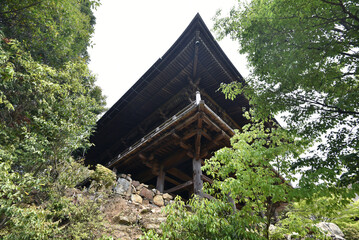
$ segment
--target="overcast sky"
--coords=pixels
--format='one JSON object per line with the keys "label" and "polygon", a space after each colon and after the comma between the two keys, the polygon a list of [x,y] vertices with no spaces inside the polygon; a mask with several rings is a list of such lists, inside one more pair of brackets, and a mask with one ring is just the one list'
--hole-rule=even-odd
{"label": "overcast sky", "polygon": [[[91,60],[90,64],[90,68],[97,76],[97,84],[102,88],[103,92],[107,97],[107,106],[111,107],[173,44],[189,24],[198,12],[210,30],[213,26],[212,18],[215,14],[217,9],[223,9],[224,13],[228,12],[231,7],[236,4],[237,0],[151,0],[133,0],[129,1],[117,0],[103,0],[101,5],[95,13],[96,19],[95,33],[92,39],[94,46],[89,51]],[[238,43],[234,42],[229,39],[224,39],[218,43],[237,69],[244,77],[248,74],[245,58],[238,53]]]}

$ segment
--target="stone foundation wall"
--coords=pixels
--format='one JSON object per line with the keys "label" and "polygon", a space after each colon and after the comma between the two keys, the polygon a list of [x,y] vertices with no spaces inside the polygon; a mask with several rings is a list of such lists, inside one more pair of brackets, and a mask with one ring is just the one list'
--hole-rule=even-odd
{"label": "stone foundation wall", "polygon": [[139,182],[132,179],[130,174],[120,174],[116,184],[113,189],[115,194],[123,197],[128,200],[130,200],[134,203],[145,204],[153,204],[160,207],[164,206],[168,204],[173,200],[173,196],[167,193],[161,193],[154,188],[150,188],[149,185],[144,184]]}

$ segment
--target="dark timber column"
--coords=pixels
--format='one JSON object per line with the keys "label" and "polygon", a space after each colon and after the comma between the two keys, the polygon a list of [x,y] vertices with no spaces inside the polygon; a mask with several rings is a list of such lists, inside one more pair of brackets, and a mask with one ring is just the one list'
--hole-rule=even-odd
{"label": "dark timber column", "polygon": [[193,178],[194,194],[196,194],[200,196],[203,196],[202,190],[203,186],[202,177],[201,179],[202,174],[201,167],[201,159],[198,159],[194,158],[193,161]]}
{"label": "dark timber column", "polygon": [[158,174],[157,180],[156,189],[160,191],[162,194],[164,190],[165,173],[163,170],[163,164],[161,164],[159,171],[159,176]]}

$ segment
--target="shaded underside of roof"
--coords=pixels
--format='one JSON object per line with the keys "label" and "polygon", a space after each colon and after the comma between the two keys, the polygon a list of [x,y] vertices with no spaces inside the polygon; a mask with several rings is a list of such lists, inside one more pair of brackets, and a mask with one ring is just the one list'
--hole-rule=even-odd
{"label": "shaded underside of roof", "polygon": [[[226,117],[231,123],[233,128],[237,128],[247,122],[243,117],[243,108],[249,109],[249,101],[241,96],[234,101],[225,99],[224,95],[218,91],[221,83],[229,83],[235,81],[243,81],[242,77],[219,46],[198,13],[178,39],[166,53],[110,108],[97,123],[97,129],[91,139],[95,146],[90,149],[86,158],[87,163],[91,164],[100,163],[104,165],[115,157],[182,109],[195,99],[195,92],[200,91],[206,102],[212,109],[217,108],[222,117]],[[121,82],[127,79],[120,79]]]}

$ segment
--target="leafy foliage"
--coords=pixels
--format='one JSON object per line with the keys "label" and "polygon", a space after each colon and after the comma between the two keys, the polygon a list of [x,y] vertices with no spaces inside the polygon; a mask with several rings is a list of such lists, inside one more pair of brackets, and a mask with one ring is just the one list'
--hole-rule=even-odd
{"label": "leafy foliage", "polygon": [[91,35],[94,31],[95,18],[92,11],[93,8],[99,5],[99,1],[95,0],[65,0],[61,1],[55,0],[40,1],[36,0],[3,0],[1,5],[0,20],[0,28],[4,33],[7,38],[16,39],[24,44],[25,50],[30,52],[33,58],[48,65],[58,67],[70,60],[76,60],[79,56],[83,58],[87,56],[87,48],[90,43],[90,39]]}
{"label": "leafy foliage", "polygon": [[282,114],[289,129],[296,132],[300,137],[320,141],[324,135],[326,140],[318,143],[316,150],[307,158],[300,159],[292,166],[304,169],[306,175],[301,181],[302,186],[319,180],[330,183],[339,183],[347,185],[358,182],[358,164],[359,160],[358,149],[359,144],[358,131],[359,116],[358,47],[359,7],[357,1],[343,0],[315,0],[311,1],[301,0],[255,0],[241,4],[233,8],[228,17],[221,17],[220,11],[216,17],[215,29],[221,37],[229,35],[240,43],[240,52],[247,54],[252,72],[245,85],[234,83],[221,87],[230,99],[242,92],[248,96],[256,110],[259,117]]}
{"label": "leafy foliage", "polygon": [[168,206],[166,210],[168,214],[166,223],[163,228],[163,237],[170,239],[264,239],[258,236],[260,230],[250,226],[246,219],[241,218],[239,214],[233,214],[232,205],[226,201],[211,201],[207,199],[201,199],[194,197],[186,204],[179,198],[176,199],[174,204]]}
{"label": "leafy foliage", "polygon": [[347,239],[358,240],[359,238],[359,201],[355,201],[357,202],[353,202],[346,207],[342,209],[341,210],[336,216],[334,216],[332,221],[338,225],[343,232],[346,238]]}
{"label": "leafy foliage", "polygon": [[277,129],[271,129],[265,128],[263,122],[254,122],[243,127],[243,132],[238,132],[231,140],[232,148],[225,148],[217,151],[211,159],[207,160],[204,169],[207,173],[213,177],[214,181],[212,188],[207,192],[213,195],[220,191],[220,194],[215,195],[217,198],[222,195],[221,199],[225,200],[229,197],[234,200],[235,206],[241,205],[240,211],[237,214],[239,219],[243,219],[247,224],[246,228],[255,232],[259,230],[262,225],[267,226],[258,232],[258,235],[263,234],[268,236],[268,229],[275,212],[275,208],[281,204],[289,201],[295,197],[295,190],[281,176],[286,176],[287,180],[293,179],[288,171],[291,158],[297,156],[301,153],[301,144],[290,137],[285,130]]}
{"label": "leafy foliage", "polygon": [[5,75],[6,81],[2,81],[0,85],[1,97],[6,100],[0,112],[1,126],[0,138],[2,143],[0,150],[0,155],[3,160],[11,160],[20,171],[39,173],[46,170],[58,175],[56,167],[61,159],[66,160],[74,150],[81,148],[86,148],[90,145],[87,139],[91,133],[96,120],[96,114],[102,111],[100,90],[94,86],[94,78],[88,70],[84,62],[80,61],[69,63],[59,70],[41,64],[33,60],[29,54],[21,49],[18,42],[12,40],[8,43],[2,41],[1,55],[3,60],[2,65],[9,66],[11,75]]}
{"label": "leafy foliage", "polygon": [[211,200],[194,197],[186,204],[178,198],[175,203],[167,208],[168,217],[163,229],[163,237],[171,239],[269,239],[269,227],[275,220],[275,209],[287,202],[299,197],[298,190],[291,187],[289,182],[281,176],[286,176],[288,180],[293,179],[289,173],[290,159],[300,154],[302,150],[302,142],[292,138],[285,130],[276,128],[270,129],[265,127],[263,122],[252,119],[252,123],[243,127],[243,132],[237,132],[231,140],[232,147],[218,150],[212,158],[206,161],[203,169],[215,181],[210,185],[205,185],[204,192],[216,198]]}
{"label": "leafy foliage", "polygon": [[[285,235],[289,235],[295,231],[297,236],[304,237],[309,233],[313,236],[314,232],[318,237],[324,237],[315,226],[316,223],[323,222],[332,222],[338,225],[343,232],[346,239],[356,239],[359,237],[358,232],[358,222],[356,217],[358,216],[358,202],[351,201],[344,203],[333,197],[324,197],[316,198],[315,201],[307,201],[303,200],[293,203],[281,217],[281,219],[278,223],[279,227],[276,228],[272,236],[275,239],[281,239],[281,236]],[[295,225],[302,226],[301,231],[299,228],[299,232],[291,227]]]}
{"label": "leafy foliage", "polygon": [[95,187],[96,189],[107,188],[114,186],[116,182],[116,175],[114,172],[107,168],[99,164],[97,164],[95,169],[90,176],[95,182]]}
{"label": "leafy foliage", "polygon": [[67,196],[66,192],[82,180],[90,176],[91,171],[81,164],[84,153],[91,144],[88,139],[93,130],[98,114],[104,110],[104,99],[99,88],[94,84],[95,79],[86,65],[86,51],[93,28],[94,20],[92,8],[98,1],[73,1],[3,1],[0,16],[0,143],[0,239],[92,239],[100,235],[102,217],[99,210],[98,201],[78,196]]}
{"label": "leafy foliage", "polygon": [[[202,199],[196,196],[185,203],[178,196],[173,204],[166,207],[167,221],[162,227],[163,236],[155,236],[149,232],[145,237],[151,236],[155,239],[281,239],[291,235],[304,238],[310,236],[316,239],[325,239],[325,235],[314,225],[319,222],[335,219],[350,203],[354,193],[349,189],[336,187],[337,195],[333,195],[328,189],[319,185],[311,188],[293,188],[290,184],[290,180],[295,180],[294,176],[295,172],[291,168],[291,162],[303,152],[306,146],[307,142],[294,137],[290,132],[280,128],[269,128],[261,121],[251,118],[251,123],[244,126],[242,132],[237,131],[235,135],[231,140],[231,148],[224,148],[217,151],[212,158],[207,160],[202,168],[213,180],[213,185],[205,184],[204,192],[211,195],[214,199]],[[277,212],[289,204],[290,208],[281,213]]]}
{"label": "leafy foliage", "polygon": [[143,234],[140,238],[140,240],[156,240],[161,239],[161,236],[153,230],[151,229],[149,230]]}

